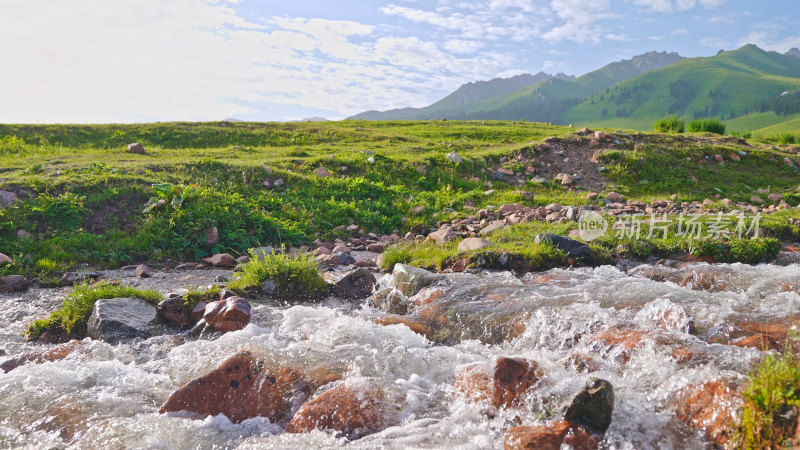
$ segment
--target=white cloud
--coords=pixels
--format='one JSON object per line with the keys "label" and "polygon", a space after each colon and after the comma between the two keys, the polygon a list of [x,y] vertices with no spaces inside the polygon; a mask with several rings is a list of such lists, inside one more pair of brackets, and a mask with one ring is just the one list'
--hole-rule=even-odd
{"label": "white cloud", "polygon": [[469,54],[474,53],[486,45],[478,41],[473,40],[451,39],[444,43],[444,48],[449,51],[456,54]]}
{"label": "white cloud", "polygon": [[778,35],[775,30],[751,30],[745,37],[738,41],[737,45],[742,46],[748,44],[754,44],[763,49],[770,51],[785,52],[793,47],[800,47],[800,35],[784,37]]}
{"label": "white cloud", "polygon": [[563,23],[544,33],[543,38],[549,41],[554,42],[569,40],[580,43],[586,42],[599,43],[604,34],[602,28],[596,25],[596,22],[615,16],[610,13],[610,0],[552,0],[551,8]]}
{"label": "white cloud", "polygon": [[661,41],[662,39],[662,37],[653,35],[654,36],[648,36],[648,39],[652,41]]}
{"label": "white cloud", "polygon": [[671,35],[683,35],[688,33],[688,30],[684,28],[675,28],[671,33]]}
{"label": "white cloud", "polygon": [[491,0],[489,7],[492,9],[520,9],[526,12],[534,11],[534,6],[532,0]]}
{"label": "white cloud", "polygon": [[712,37],[705,37],[699,41],[700,44],[707,47],[718,49],[724,49],[728,44],[728,42],[720,38]]}
{"label": "white cloud", "polygon": [[684,11],[692,9],[699,6],[705,9],[710,9],[723,5],[727,0],[632,0],[635,5],[646,7],[654,12],[665,13],[672,13],[678,11]]}

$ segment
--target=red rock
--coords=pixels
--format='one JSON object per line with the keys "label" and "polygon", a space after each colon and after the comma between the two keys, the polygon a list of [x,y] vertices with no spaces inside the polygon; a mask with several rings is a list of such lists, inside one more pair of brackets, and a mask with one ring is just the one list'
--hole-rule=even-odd
{"label": "red rock", "polygon": [[315,429],[335,431],[338,436],[343,436],[349,439],[357,439],[363,436],[379,431],[387,426],[387,417],[390,412],[390,408],[384,393],[380,388],[372,383],[356,387],[343,383],[332,387],[303,405],[295,414],[287,426],[286,431],[292,433],[300,433],[309,432]]}
{"label": "red rock", "polygon": [[66,343],[59,344],[45,351],[29,353],[14,357],[3,362],[0,367],[6,373],[22,365],[32,362],[39,364],[46,362],[51,362],[63,359],[70,355],[77,349],[86,344],[81,341],[73,340]]}
{"label": "red rock", "polygon": [[638,347],[641,342],[648,334],[646,331],[633,329],[617,328],[614,328],[598,333],[590,337],[591,340],[603,346],[611,347],[613,351],[618,351],[618,357],[624,364],[628,361],[633,351]]}
{"label": "red rock", "polygon": [[704,431],[707,438],[714,444],[727,448],[730,444],[732,426],[737,423],[737,412],[742,402],[738,384],[735,380],[716,380],[686,387],[678,393],[675,403],[677,417],[691,427]]}
{"label": "red rock", "polygon": [[549,425],[521,426],[510,429],[505,436],[505,450],[512,450],[524,449],[529,450],[559,450],[564,443],[575,450],[590,450],[597,449],[599,445],[599,439],[580,425],[570,423],[562,420]]}
{"label": "red rock", "polygon": [[385,326],[399,324],[407,326],[412,331],[422,336],[426,336],[428,332],[428,327],[424,324],[407,317],[389,315],[376,319],[374,323]]}
{"label": "red rock", "polygon": [[248,301],[240,297],[229,297],[228,299],[212,302],[206,305],[204,312],[203,318],[209,326],[221,331],[234,331],[243,329],[249,323],[251,314],[251,307]]}
{"label": "red rock", "polygon": [[462,260],[457,260],[453,265],[451,269],[452,271],[457,273],[462,272],[464,272],[469,264],[469,259],[460,259]]}
{"label": "red rock", "polygon": [[543,372],[535,361],[531,361],[520,358],[510,358],[502,357],[497,359],[494,370],[493,385],[493,403],[495,407],[514,406],[519,405],[522,395],[539,380],[543,376]]}
{"label": "red rock", "polygon": [[175,295],[167,299],[162,301],[157,305],[156,309],[159,315],[170,324],[177,327],[184,328],[194,323],[190,319],[192,317],[186,305],[186,302],[183,296]]}
{"label": "red rock", "polygon": [[203,317],[205,312],[205,308],[207,305],[207,303],[202,301],[197,303],[191,312],[192,319],[195,323],[200,321]]}
{"label": "red rock", "polygon": [[453,388],[455,392],[463,396],[467,399],[474,402],[488,400],[493,397],[493,381],[491,375],[481,367],[477,366],[472,366],[467,368],[457,375],[453,383]]}
{"label": "red rock", "polygon": [[188,383],[171,394],[160,410],[160,413],[186,411],[202,417],[212,415],[223,414],[234,423],[258,416],[267,418],[273,422],[278,422],[285,419],[290,410],[293,395],[304,395],[314,389],[319,382],[310,379],[301,372],[286,368],[274,375],[263,368],[263,363],[248,352],[236,353],[217,368],[207,374]]}
{"label": "red rock", "polygon": [[236,263],[235,258],[231,255],[227,253],[223,253],[219,254],[216,254],[210,257],[201,260],[205,263],[215,267],[223,267],[228,268],[233,267]]}
{"label": "red rock", "polygon": [[735,346],[756,348],[761,350],[768,349],[779,351],[783,351],[785,347],[788,334],[793,326],[800,325],[800,320],[796,317],[789,317],[773,322],[737,322],[735,326],[741,330],[738,334],[744,334],[746,335],[730,343]]}

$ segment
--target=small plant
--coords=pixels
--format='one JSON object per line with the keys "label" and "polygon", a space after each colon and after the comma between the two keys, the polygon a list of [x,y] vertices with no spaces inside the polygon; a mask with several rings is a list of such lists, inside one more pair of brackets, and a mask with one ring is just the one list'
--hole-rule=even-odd
{"label": "small plant", "polygon": [[778,135],[778,142],[781,144],[795,144],[796,142],[796,137],[794,134],[790,133],[782,133]]}
{"label": "small plant", "polygon": [[654,130],[658,132],[665,133],[683,133],[685,129],[685,120],[674,115],[672,116],[668,116],[658,120],[654,124]]}
{"label": "small plant", "polygon": [[312,255],[307,253],[279,253],[267,255],[257,253],[251,250],[250,255],[250,262],[244,265],[242,275],[232,281],[229,285],[230,289],[242,291],[261,286],[266,281],[270,281],[275,284],[274,297],[287,300],[313,300],[321,298],[328,290],[328,285],[321,275],[317,264]]}
{"label": "small plant", "polygon": [[723,135],[725,134],[726,125],[717,119],[711,118],[704,119],[697,119],[689,122],[688,127],[688,132],[706,132],[718,134]]}
{"label": "small plant", "polygon": [[49,194],[41,194],[31,201],[30,211],[34,219],[41,221],[53,228],[64,230],[70,230],[78,227],[83,224],[85,218],[89,211],[84,205],[85,197],[68,192],[66,192],[54,197]]}
{"label": "small plant", "polygon": [[64,300],[60,308],[52,313],[47,319],[36,320],[30,325],[25,333],[30,341],[38,340],[42,333],[47,331],[61,337],[72,338],[83,338],[86,331],[86,325],[95,303],[100,299],[123,298],[139,298],[155,305],[163,299],[160,293],[150,290],[141,290],[130,287],[104,283],[93,285],[83,284],[77,285],[74,289]]}
{"label": "small plant", "polygon": [[768,353],[762,362],[751,370],[743,395],[744,403],[740,421],[735,436],[739,448],[782,448],[784,440],[794,435],[797,419],[797,411],[800,406],[800,355],[798,355],[796,344],[797,336],[789,335],[787,342],[787,346],[783,354]]}
{"label": "small plant", "polygon": [[752,132],[748,131],[735,131],[730,133],[732,136],[744,139],[749,139],[753,136]]}
{"label": "small plant", "polygon": [[220,287],[217,285],[213,285],[205,289],[189,289],[187,293],[183,296],[187,311],[191,312],[196,305],[201,302],[206,302],[206,303],[219,300],[220,292]]}
{"label": "small plant", "polygon": [[154,184],[153,187],[157,194],[157,196],[150,197],[148,201],[144,206],[143,213],[147,213],[160,206],[169,203],[172,208],[176,209],[180,209],[184,201],[192,195],[198,187],[196,186],[175,185],[168,183]]}

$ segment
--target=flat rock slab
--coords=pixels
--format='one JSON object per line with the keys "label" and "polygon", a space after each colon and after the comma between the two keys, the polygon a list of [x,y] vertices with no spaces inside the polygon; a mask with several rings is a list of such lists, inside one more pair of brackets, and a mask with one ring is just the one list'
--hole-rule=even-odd
{"label": "flat rock slab", "polygon": [[93,310],[88,322],[87,335],[93,339],[105,341],[111,343],[117,343],[124,340],[139,338],[146,338],[150,335],[148,329],[150,324],[156,317],[156,308],[144,300],[136,298],[99,299],[94,305]]}

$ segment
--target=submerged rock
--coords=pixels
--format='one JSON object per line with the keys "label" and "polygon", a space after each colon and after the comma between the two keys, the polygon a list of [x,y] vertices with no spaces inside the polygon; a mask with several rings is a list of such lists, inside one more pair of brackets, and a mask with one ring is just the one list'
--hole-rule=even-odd
{"label": "submerged rock", "polygon": [[263,362],[258,360],[250,352],[240,352],[229,358],[218,367],[207,374],[188,383],[170,395],[160,410],[160,413],[187,411],[201,417],[222,414],[233,422],[239,422],[257,416],[268,418],[271,422],[279,422],[288,418],[292,405],[302,402],[316,387],[319,382],[311,380],[301,372],[286,368],[273,375],[263,367]]}
{"label": "submerged rock", "polygon": [[335,431],[338,436],[343,436],[349,439],[356,439],[381,430],[387,426],[390,407],[385,394],[375,383],[369,382],[362,385],[350,385],[346,383],[339,384],[329,389],[302,406],[297,412],[286,427],[286,431],[294,433],[310,432],[314,429]]}
{"label": "submerged rock", "polygon": [[675,403],[677,417],[689,426],[703,431],[707,438],[715,445],[727,448],[731,438],[731,426],[736,423],[737,413],[742,403],[740,388],[737,381],[730,379],[725,380],[716,380],[688,386],[678,393]]}
{"label": "submerged rock", "polygon": [[112,299],[101,299],[95,303],[87,325],[87,335],[93,339],[105,341],[111,343],[117,343],[124,340],[139,338],[147,338],[149,334],[149,325],[156,317],[156,309],[146,301],[138,298],[116,298]]}
{"label": "submerged rock", "polygon": [[511,429],[506,433],[504,442],[506,450],[560,450],[564,444],[575,450],[593,450],[599,447],[599,438],[580,425],[562,420],[549,425],[519,426]]}
{"label": "submerged rock", "polygon": [[46,362],[51,362],[63,359],[70,355],[77,349],[86,344],[81,341],[74,340],[69,342],[57,345],[45,351],[26,353],[9,359],[0,364],[0,369],[7,373],[16,368],[25,364],[32,362],[39,364]]}
{"label": "submerged rock", "polygon": [[543,372],[535,361],[531,361],[521,358],[510,358],[502,357],[497,359],[494,370],[493,391],[493,403],[495,407],[499,407],[513,405],[518,405],[523,394],[538,381],[542,378]]}
{"label": "submerged rock", "polygon": [[441,275],[433,273],[427,270],[404,264],[395,264],[392,274],[392,285],[402,292],[405,296],[409,297],[418,293],[421,289],[430,285],[440,279]]}
{"label": "submerged rock", "polygon": [[614,400],[613,387],[608,381],[600,379],[595,379],[591,385],[585,388],[574,398],[572,403],[565,413],[564,419],[572,423],[580,424],[591,430],[602,434],[607,430],[611,422],[614,405]]}

